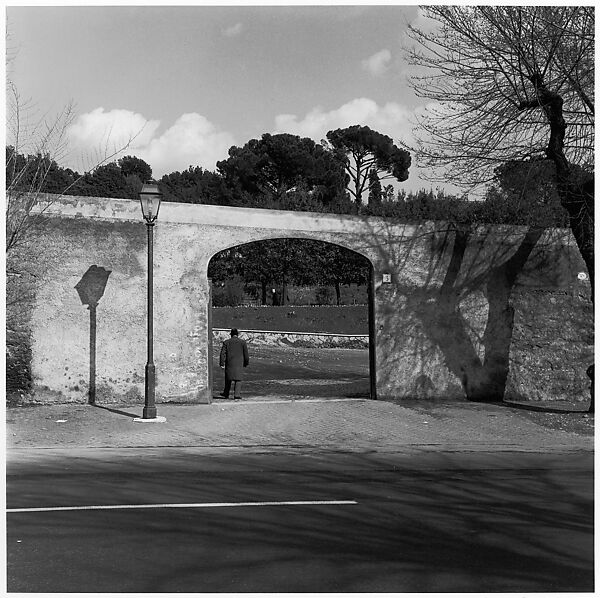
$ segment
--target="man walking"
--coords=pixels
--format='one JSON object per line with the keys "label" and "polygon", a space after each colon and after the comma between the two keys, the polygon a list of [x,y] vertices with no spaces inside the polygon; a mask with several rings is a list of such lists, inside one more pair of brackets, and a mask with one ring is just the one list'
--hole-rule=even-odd
{"label": "man walking", "polygon": [[220,354],[220,367],[225,370],[225,382],[224,391],[219,395],[225,398],[229,398],[231,387],[233,382],[234,400],[241,400],[241,381],[243,377],[243,368],[247,367],[249,363],[249,356],[246,341],[238,337],[238,332],[237,328],[232,328],[230,334],[231,338],[223,342]]}

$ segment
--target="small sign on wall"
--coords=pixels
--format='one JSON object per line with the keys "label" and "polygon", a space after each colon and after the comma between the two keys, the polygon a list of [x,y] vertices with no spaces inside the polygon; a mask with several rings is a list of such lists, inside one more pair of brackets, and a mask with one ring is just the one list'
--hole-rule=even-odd
{"label": "small sign on wall", "polygon": [[385,284],[389,284],[392,282],[390,273],[383,273],[382,278],[382,283]]}

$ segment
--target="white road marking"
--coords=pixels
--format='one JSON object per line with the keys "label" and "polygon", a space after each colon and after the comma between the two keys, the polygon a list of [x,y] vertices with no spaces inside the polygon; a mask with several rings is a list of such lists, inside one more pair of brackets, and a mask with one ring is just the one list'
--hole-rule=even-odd
{"label": "white road marking", "polygon": [[348,505],[359,504],[355,500],[314,500],[312,501],[278,501],[256,502],[248,502],[198,503],[167,503],[151,504],[129,505],[100,505],[66,506],[42,507],[6,509],[7,513],[40,512],[61,511],[94,510],[135,509],[176,508],[206,508],[229,507],[286,506],[325,505]]}

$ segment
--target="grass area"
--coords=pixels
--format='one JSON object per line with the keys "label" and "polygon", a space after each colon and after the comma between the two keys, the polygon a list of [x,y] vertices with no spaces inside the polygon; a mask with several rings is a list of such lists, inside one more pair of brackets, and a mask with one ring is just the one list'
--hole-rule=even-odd
{"label": "grass area", "polygon": [[229,328],[236,327],[241,330],[263,330],[301,332],[315,332],[345,334],[368,334],[368,307],[364,305],[354,305],[350,306],[272,306],[250,307],[213,307],[213,320],[212,324],[214,328]]}

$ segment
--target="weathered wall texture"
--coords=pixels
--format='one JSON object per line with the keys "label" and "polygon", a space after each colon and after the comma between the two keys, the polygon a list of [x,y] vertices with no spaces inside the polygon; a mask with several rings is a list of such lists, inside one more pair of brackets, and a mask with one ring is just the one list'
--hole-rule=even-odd
{"label": "weathered wall texture", "polygon": [[589,382],[584,369],[593,362],[593,314],[588,280],[580,281],[576,275],[585,270],[570,232],[563,230],[529,231],[515,227],[478,227],[449,235],[441,224],[434,233],[403,239],[404,252],[393,257],[403,264],[395,284],[380,288],[377,301],[379,334],[377,341],[378,359],[377,382],[380,396],[445,397],[465,397],[483,400],[510,398],[518,400],[569,399],[589,400]]}
{"label": "weathered wall texture", "polygon": [[[256,240],[291,237],[315,239],[339,244],[365,255],[374,266],[374,320],[377,392],[379,397],[444,397],[487,392],[504,379],[509,395],[521,398],[589,397],[584,370],[593,357],[592,316],[588,282],[576,279],[584,268],[568,231],[552,230],[539,235],[516,227],[493,227],[456,231],[442,223],[407,226],[379,219],[185,204],[163,204],[154,233],[155,362],[157,366],[157,401],[210,402],[207,266],[212,256],[223,249]],[[32,338],[32,371],[37,394],[42,400],[87,401],[90,379],[90,312],[80,301],[75,287],[92,264],[111,271],[96,311],[95,378],[97,402],[143,402],[146,349],[146,231],[137,202],[102,198],[64,197],[47,205],[36,242],[38,283],[30,318]],[[391,283],[383,283],[383,274],[391,274]]]}

